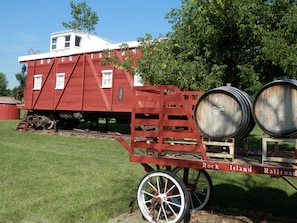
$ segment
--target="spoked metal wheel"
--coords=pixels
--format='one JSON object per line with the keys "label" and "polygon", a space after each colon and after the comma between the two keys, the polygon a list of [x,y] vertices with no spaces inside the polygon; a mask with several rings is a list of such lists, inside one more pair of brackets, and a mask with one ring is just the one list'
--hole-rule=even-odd
{"label": "spoked metal wheel", "polygon": [[204,170],[177,167],[173,171],[176,175],[182,179],[186,186],[189,193],[189,199],[190,211],[195,211],[203,209],[207,204],[210,198],[212,192],[213,186],[211,179],[207,172]]}
{"label": "spoked metal wheel", "polygon": [[182,221],[189,213],[189,203],[188,193],[186,188],[184,184],[176,175],[169,171],[163,170],[158,170],[147,173],[140,182],[137,193],[137,200],[139,208],[142,214],[145,219],[151,222],[156,222],[177,223]]}

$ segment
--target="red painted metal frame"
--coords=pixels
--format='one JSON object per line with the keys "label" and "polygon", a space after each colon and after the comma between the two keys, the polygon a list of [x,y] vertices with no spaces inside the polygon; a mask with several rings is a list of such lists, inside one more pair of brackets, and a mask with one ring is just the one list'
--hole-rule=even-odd
{"label": "red painted metal frame", "polygon": [[214,160],[210,159],[207,155],[201,139],[202,135],[196,128],[193,118],[193,110],[198,98],[203,94],[201,92],[191,91],[182,91],[174,86],[145,86],[134,88],[134,104],[132,109],[131,126],[131,140],[129,144],[120,136],[116,137],[119,141],[130,154],[130,161],[140,163],[145,167],[151,164],[163,166],[175,166],[187,168],[217,170],[221,171],[238,172],[250,174],[261,174],[278,177],[287,176],[297,178],[297,165],[288,163],[276,164],[264,164],[247,159],[239,162],[234,161]]}

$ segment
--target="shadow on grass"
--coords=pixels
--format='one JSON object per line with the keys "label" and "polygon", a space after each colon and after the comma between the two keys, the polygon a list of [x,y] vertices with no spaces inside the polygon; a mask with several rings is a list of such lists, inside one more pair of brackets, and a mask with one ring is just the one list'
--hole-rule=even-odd
{"label": "shadow on grass", "polygon": [[242,187],[229,184],[220,184],[214,186],[214,193],[212,198],[209,203],[209,208],[210,210],[214,209],[217,212],[229,212],[220,214],[224,214],[236,216],[244,216],[254,220],[254,222],[259,222],[259,220],[267,220],[264,222],[271,222],[270,219],[265,219],[268,215],[273,215],[270,217],[287,218],[297,219],[297,192],[292,195],[293,196],[289,196],[282,190],[263,186],[255,187],[250,187],[246,192]]}

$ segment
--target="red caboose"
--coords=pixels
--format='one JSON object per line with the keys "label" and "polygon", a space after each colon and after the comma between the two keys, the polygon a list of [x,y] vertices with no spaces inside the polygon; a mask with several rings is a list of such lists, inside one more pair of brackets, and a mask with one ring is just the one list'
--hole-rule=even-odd
{"label": "red caboose", "polygon": [[137,41],[127,42],[128,49],[125,52],[121,50],[121,44],[115,44],[110,41],[94,35],[74,30],[51,34],[50,53],[32,54],[19,57],[19,62],[27,65],[26,86],[24,90],[24,103],[23,108],[29,111],[24,120],[34,127],[41,127],[52,128],[54,121],[59,121],[60,125],[64,125],[68,127],[74,127],[81,119],[95,121],[98,123],[98,118],[102,117],[105,118],[129,119],[132,107],[131,102],[131,98],[133,87],[141,85],[140,75],[133,75],[126,71],[117,69],[114,65],[100,65],[99,61],[103,56],[104,50],[110,50],[117,55],[119,59],[124,58],[128,50],[133,59],[135,59],[141,56]]}

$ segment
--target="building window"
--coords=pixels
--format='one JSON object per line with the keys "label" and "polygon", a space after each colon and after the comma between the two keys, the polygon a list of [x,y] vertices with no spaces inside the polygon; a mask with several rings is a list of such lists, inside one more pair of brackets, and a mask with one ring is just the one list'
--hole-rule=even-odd
{"label": "building window", "polygon": [[65,73],[57,73],[56,76],[56,85],[55,89],[64,89],[64,83],[65,77]]}
{"label": "building window", "polygon": [[141,75],[136,73],[134,75],[134,86],[143,86],[142,79]]}
{"label": "building window", "polygon": [[81,37],[77,36],[75,36],[75,46],[79,47],[80,45]]}
{"label": "building window", "polygon": [[34,85],[33,90],[40,90],[41,89],[42,81],[42,75],[40,74],[36,74],[38,75],[34,75]]}
{"label": "building window", "polygon": [[52,42],[51,49],[57,49],[57,38],[52,38]]}
{"label": "building window", "polygon": [[106,70],[102,71],[102,86],[100,87],[105,88],[111,88],[112,86],[112,77],[113,73],[112,70]]}
{"label": "building window", "polygon": [[68,36],[65,36],[65,48],[71,47],[70,46],[70,35],[66,35]]}

